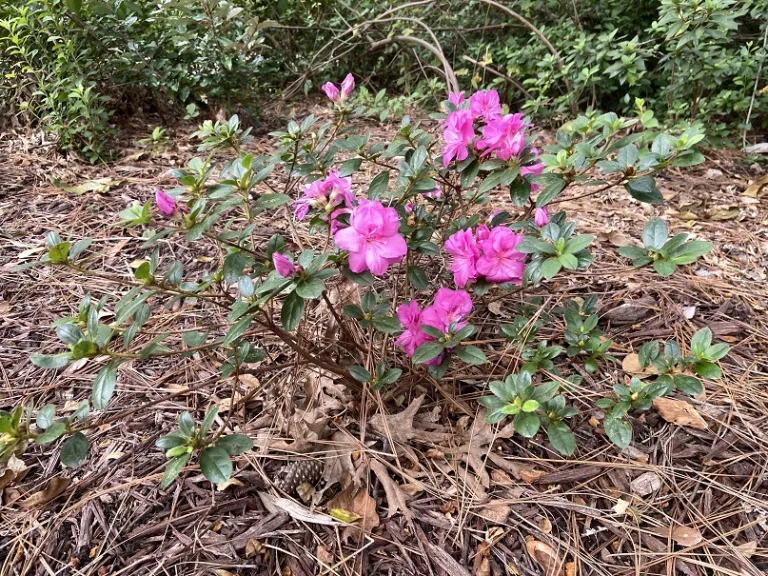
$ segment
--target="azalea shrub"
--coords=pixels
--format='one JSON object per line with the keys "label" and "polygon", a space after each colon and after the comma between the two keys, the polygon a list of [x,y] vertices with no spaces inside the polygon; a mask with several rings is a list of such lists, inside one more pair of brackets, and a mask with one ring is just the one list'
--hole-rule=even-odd
{"label": "azalea shrub", "polygon": [[[510,418],[516,431],[527,439],[545,431],[552,448],[567,456],[579,449],[569,423],[580,417],[576,407],[596,395],[579,393],[583,383],[571,365],[593,372],[613,365],[612,342],[599,327],[597,297],[570,301],[550,310],[542,299],[556,277],[591,266],[594,236],[579,233],[560,203],[623,186],[629,202],[662,203],[653,174],[670,166],[685,167],[704,161],[695,147],[704,135],[694,127],[672,134],[645,129],[640,121],[610,113],[579,116],[561,128],[551,140],[537,136],[531,119],[505,109],[495,90],[452,94],[433,117],[434,131],[406,117],[391,142],[375,142],[350,122],[354,77],[349,74],[341,85],[324,85],[334,117],[324,122],[311,115],[272,134],[275,152],[258,156],[247,150],[251,136],[235,116],[225,123],[206,122],[196,134],[201,154],[173,173],[179,186],[156,192],[153,200],[128,206],[119,214],[120,226],[141,232],[147,259],[135,263],[133,278],[111,275],[92,267],[90,240],[48,235],[48,252],[34,265],[112,281],[123,291],[97,301],[86,295],[76,316],[61,319],[54,327],[62,345],[55,354],[34,354],[31,359],[38,366],[55,370],[84,359],[98,367],[91,395],[74,415],[56,418],[57,407],[28,404],[0,417],[0,439],[6,456],[32,442],[44,444],[65,438],[60,455],[67,466],[78,466],[89,454],[88,430],[99,425],[116,391],[118,369],[124,362],[207,353],[217,358],[221,380],[278,369],[261,344],[266,334],[295,352],[295,362],[321,369],[345,383],[352,391],[379,390],[410,378],[426,383],[458,378],[474,387],[489,423]],[[624,447],[632,411],[649,408],[643,398],[679,392],[695,394],[701,391],[700,379],[720,377],[716,364],[728,349],[711,343],[711,333],[695,337],[689,357],[674,343],[644,347],[643,366],[657,365],[659,377],[649,393],[628,378],[599,404],[606,423],[622,430],[607,435]],[[170,459],[162,485],[167,488],[190,461],[196,461],[211,482],[224,482],[232,472],[231,457],[252,448],[234,416],[216,428],[216,410],[209,409],[196,426],[192,413],[181,414],[177,428],[156,443]],[[216,321],[203,320],[193,329],[145,333],[153,318],[173,304],[218,311]],[[189,273],[170,247],[181,244],[217,246],[220,258],[209,259],[206,272]],[[334,320],[341,343],[332,354],[302,326],[319,312]],[[503,349],[508,353],[518,347],[520,367],[507,369],[503,379],[486,384],[486,372],[500,369],[487,358]],[[513,322],[499,326],[479,321],[490,305],[501,300],[516,308]],[[542,339],[537,332],[562,318],[566,330]],[[264,222],[281,222],[286,234],[264,235]],[[661,251],[667,229],[652,244]]]}

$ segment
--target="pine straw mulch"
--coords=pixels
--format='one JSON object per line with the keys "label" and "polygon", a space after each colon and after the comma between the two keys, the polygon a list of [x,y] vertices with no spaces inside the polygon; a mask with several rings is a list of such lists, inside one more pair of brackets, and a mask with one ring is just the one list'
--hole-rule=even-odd
{"label": "pine straw mulch", "polygon": [[[768,208],[766,200],[741,194],[759,168],[745,169],[729,153],[713,151],[706,166],[667,174],[658,181],[667,201],[663,207],[638,206],[621,190],[561,205],[578,221],[578,231],[598,235],[594,266],[524,295],[542,297],[537,314],[573,298],[599,294],[603,328],[615,339],[613,353],[620,359],[650,339],[674,339],[685,344],[697,328],[710,325],[717,340],[730,343],[733,351],[722,361],[724,379],[708,383],[704,397],[687,400],[706,422],[705,430],[668,424],[654,409],[633,420],[635,442],[621,452],[607,441],[591,401],[627,377],[619,365],[605,364],[598,375],[589,375],[574,363],[562,363],[565,373],[581,372],[585,382],[571,396],[580,413],[571,420],[578,446],[575,457],[563,460],[540,435],[529,442],[511,434],[510,426],[486,426],[475,402],[489,382],[519,368],[520,349],[496,337],[495,327],[512,319],[523,303],[521,294],[493,293],[472,319],[490,335],[482,344],[492,361],[481,369],[459,368],[456,378],[437,383],[412,368],[390,390],[360,392],[331,374],[314,370],[272,336],[253,333],[270,357],[236,382],[217,379],[217,356],[150,360],[122,365],[115,397],[90,430],[91,456],[78,470],[67,469],[58,462],[58,444],[28,448],[15,481],[3,486],[0,534],[0,574],[53,574],[429,575],[759,575],[768,570],[768,455],[766,418],[768,414]],[[110,166],[94,167],[62,160],[50,148],[7,138],[0,153],[0,372],[3,384],[0,408],[7,409],[20,402],[55,403],[67,412],[88,396],[101,361],[75,364],[59,373],[37,369],[28,360],[30,352],[58,352],[52,321],[73,313],[84,294],[115,297],[121,289],[111,283],[38,268],[17,275],[12,267],[41,255],[47,230],[93,239],[88,266],[130,278],[130,261],[148,256],[135,232],[110,226],[128,201],[150,199],[154,187],[172,184],[166,169],[185,163],[195,150],[180,128],[170,152],[155,158],[132,154]],[[180,411],[191,410],[198,420],[211,401],[220,404],[220,422],[254,438],[255,449],[237,458],[233,483],[213,488],[192,464],[167,492],[157,487],[166,459],[153,442],[174,427]],[[716,243],[714,252],[665,280],[648,269],[633,270],[612,248],[638,238],[644,223],[653,215],[664,215],[675,233],[683,230]],[[300,328],[326,356],[348,364],[380,355],[362,334],[339,331],[325,305],[316,306]],[[226,321],[218,311],[199,303],[162,309],[158,300],[144,343],[160,332],[202,327],[219,334]],[[321,460],[325,483],[278,501],[274,483],[284,463],[300,458]],[[212,245],[193,253],[183,244],[164,242],[163,255],[183,260],[188,278],[216,266],[221,255]],[[102,176],[125,181],[105,194],[72,195],[49,184],[51,175],[71,184]],[[326,521],[333,507],[360,515],[352,527]],[[285,221],[271,220],[256,232],[265,238],[278,230],[292,237]],[[546,324],[540,336],[561,340],[563,327],[557,319]],[[361,122],[361,128],[386,138],[393,129]],[[251,147],[264,153],[272,145],[262,133]],[[292,239],[308,247],[319,242],[302,231]],[[360,293],[341,287],[331,298],[354,299]],[[181,348],[178,334],[165,342]],[[152,130],[150,125],[135,128],[142,136]]]}

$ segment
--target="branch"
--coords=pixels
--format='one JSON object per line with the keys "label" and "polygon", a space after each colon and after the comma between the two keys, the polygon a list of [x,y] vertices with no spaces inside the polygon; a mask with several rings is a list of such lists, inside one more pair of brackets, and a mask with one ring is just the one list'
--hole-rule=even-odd
{"label": "branch", "polygon": [[484,70],[498,77],[502,78],[511,84],[521,92],[526,98],[531,99],[533,98],[531,94],[518,82],[513,78],[486,65],[464,54],[463,59],[480,67]]}

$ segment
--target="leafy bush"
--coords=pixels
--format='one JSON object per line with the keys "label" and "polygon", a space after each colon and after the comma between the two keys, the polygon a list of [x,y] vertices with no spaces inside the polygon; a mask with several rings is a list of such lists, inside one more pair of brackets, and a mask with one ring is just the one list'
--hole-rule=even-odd
{"label": "leafy bush", "polygon": [[[89,268],[90,239],[65,240],[55,233],[48,234],[48,252],[35,265],[128,285],[118,299],[82,300],[76,317],[63,318],[54,326],[64,348],[54,355],[34,354],[31,359],[38,366],[55,370],[81,359],[100,364],[91,395],[73,417],[55,421],[55,405],[39,409],[36,428],[31,425],[32,404],[0,417],[3,454],[21,450],[31,439],[40,444],[68,436],[61,453],[66,465],[77,466],[88,455],[87,430],[95,426],[117,390],[117,368],[125,362],[219,351],[221,377],[238,379],[247,366],[266,359],[259,334],[275,336],[303,360],[337,376],[349,386],[383,388],[413,373],[423,380],[449,378],[488,362],[487,354],[496,354],[495,326],[470,324],[473,313],[488,303],[491,294],[526,293],[567,271],[590,266],[593,236],[579,235],[563,211],[550,214],[575,182],[598,192],[621,184],[639,201],[659,201],[652,174],[665,167],[702,161],[692,145],[702,136],[693,127],[675,135],[644,130],[626,133],[639,122],[609,114],[578,118],[558,132],[556,142],[539,155],[529,121],[520,114],[502,114],[497,93],[477,92],[467,100],[455,93],[443,106],[441,139],[406,118],[392,142],[375,142],[347,123],[352,80],[349,76],[342,87],[326,86],[338,109],[335,121],[320,123],[312,116],[272,134],[278,144],[272,155],[255,156],[242,149],[250,136],[235,116],[226,123],[205,123],[197,133],[204,156],[191,159],[187,168],[174,171],[179,187],[155,194],[156,212],[148,200],[121,213],[123,227],[146,226],[147,260],[137,263],[132,280]],[[524,369],[488,386],[492,395],[481,399],[491,423],[512,415],[514,430],[530,439],[543,427],[553,448],[569,456],[579,448],[567,422],[578,415],[570,405],[581,383],[578,374],[561,377],[572,363],[555,365],[563,350],[593,373],[609,360],[612,343],[598,327],[596,297],[550,310],[534,297],[520,307],[513,324],[501,327],[501,333],[531,347],[521,353]],[[673,342],[647,344],[640,352],[642,366],[654,365],[658,376],[652,385],[633,380],[615,387],[616,398],[601,399],[606,434],[622,447],[631,441],[630,413],[648,409],[653,398],[679,390],[692,395],[703,389],[698,377],[719,378],[717,363],[728,351],[727,344],[713,344],[706,328],[694,336],[689,357]],[[170,460],[162,486],[168,486],[192,457],[198,457],[202,471],[211,482],[224,482],[232,472],[230,457],[250,448],[250,439],[236,433],[237,419],[233,414],[223,429],[210,433],[216,411],[210,408],[197,428],[191,414],[181,414],[178,429],[157,442]],[[228,324],[204,323],[193,331],[163,332],[150,338],[142,334],[160,304],[178,302],[222,311]],[[367,348],[354,339],[337,346],[334,356],[301,327],[308,310],[323,301],[342,331],[366,334]],[[284,219],[290,202],[297,220],[328,241],[303,250],[278,234],[264,240],[254,233],[261,218]],[[181,263],[156,245],[161,238],[191,245],[214,242],[223,257],[200,276],[192,278]],[[531,309],[552,325],[552,314],[564,314],[565,330],[548,340],[534,344],[541,324],[527,318]],[[332,302],[327,294],[337,282],[356,283],[366,290],[359,302]],[[492,192],[506,191],[518,210],[491,212]],[[353,189],[350,176],[364,166],[380,170],[365,187]],[[114,314],[106,324],[99,312],[108,302]],[[232,156],[221,164],[213,160],[226,151]],[[269,371],[280,365],[265,363],[258,370]]]}

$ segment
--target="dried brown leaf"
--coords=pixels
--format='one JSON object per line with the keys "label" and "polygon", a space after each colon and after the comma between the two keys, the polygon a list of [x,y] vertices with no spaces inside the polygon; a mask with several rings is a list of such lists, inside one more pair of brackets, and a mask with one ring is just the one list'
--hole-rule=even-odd
{"label": "dried brown leaf", "polygon": [[414,517],[406,504],[406,496],[399,486],[389,475],[384,465],[379,460],[372,460],[370,464],[371,469],[379,479],[384,489],[387,500],[387,518],[391,518],[399,509],[407,519],[410,520]]}
{"label": "dried brown leaf", "polygon": [[37,508],[41,508],[62,494],[68,487],[71,483],[71,478],[61,477],[53,477],[48,483],[45,489],[34,494],[27,499],[19,503],[19,507],[24,509]]}
{"label": "dried brown leaf", "polygon": [[768,175],[767,175],[754,182],[749,185],[744,192],[743,196],[754,198],[757,198],[768,195]]}
{"label": "dried brown leaf", "polygon": [[661,488],[663,485],[663,480],[657,473],[649,471],[642,474],[636,478],[630,483],[630,487],[633,493],[637,494],[640,496],[645,496],[654,492]]}
{"label": "dried brown leaf", "polygon": [[654,406],[662,417],[668,422],[681,426],[686,426],[702,430],[708,429],[708,426],[696,409],[685,401],[676,400],[660,397],[653,401]]}
{"label": "dried brown leaf", "polygon": [[352,513],[360,517],[356,523],[363,531],[367,532],[379,525],[380,520],[376,512],[376,503],[363,486],[359,488],[353,484],[350,484],[330,501],[327,506],[328,509],[341,509]]}
{"label": "dried brown leaf", "polygon": [[698,528],[690,526],[675,526],[672,530],[671,535],[672,539],[678,544],[686,547],[693,546],[701,542],[704,538]]}
{"label": "dried brown leaf", "polygon": [[559,576],[564,574],[564,562],[553,548],[544,542],[538,541],[530,536],[526,538],[526,550],[531,557],[543,570],[546,576]]}

